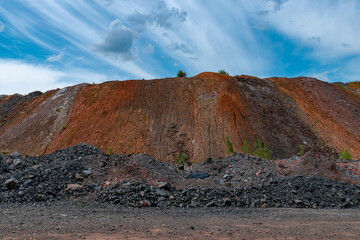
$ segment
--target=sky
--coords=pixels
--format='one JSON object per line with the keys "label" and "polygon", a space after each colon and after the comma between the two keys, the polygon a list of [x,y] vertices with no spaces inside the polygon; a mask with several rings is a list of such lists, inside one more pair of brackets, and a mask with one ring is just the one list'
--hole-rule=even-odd
{"label": "sky", "polygon": [[36,90],[44,91],[82,83],[98,83],[113,80],[149,79],[175,77],[178,70],[184,70],[190,77],[205,71],[216,72],[222,68],[232,75],[244,74],[260,77],[288,77],[307,76],[330,82],[344,82],[360,80],[360,0],[354,0],[174,0],[0,0],[0,94],[26,94]]}

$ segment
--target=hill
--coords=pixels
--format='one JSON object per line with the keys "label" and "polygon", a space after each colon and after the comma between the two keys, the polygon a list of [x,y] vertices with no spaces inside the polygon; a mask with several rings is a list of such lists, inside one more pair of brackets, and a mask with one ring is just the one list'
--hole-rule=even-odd
{"label": "hill", "polygon": [[52,90],[45,93],[35,92],[24,96],[20,95],[0,96],[0,150],[8,152],[16,151],[22,154],[35,155],[50,153],[57,149],[69,147],[81,142],[92,144],[107,152],[110,146],[117,154],[146,153],[163,162],[174,162],[176,154],[187,150],[193,163],[227,155],[225,141],[227,135],[234,146],[234,151],[239,151],[243,140],[253,143],[260,138],[273,153],[273,158],[285,158],[298,154],[300,144],[305,145],[306,150],[319,145],[327,147],[329,154],[335,155],[347,149],[355,159],[360,159],[360,94],[354,86],[332,84],[312,78],[301,77],[295,78],[273,78],[263,79],[242,75],[232,77],[215,73],[205,72],[190,78],[170,78],[151,80],[112,81],[99,84],[82,84],[61,89]]}

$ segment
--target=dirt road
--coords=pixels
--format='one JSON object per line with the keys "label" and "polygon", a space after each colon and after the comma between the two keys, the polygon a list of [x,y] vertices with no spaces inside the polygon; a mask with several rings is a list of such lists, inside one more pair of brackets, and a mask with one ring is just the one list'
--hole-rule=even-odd
{"label": "dirt road", "polygon": [[167,208],[163,209],[153,208],[126,208],[110,205],[88,204],[84,205],[66,202],[37,205],[4,204],[0,206],[0,239],[110,239],[235,239],[360,239],[360,210],[351,209],[347,210],[291,209],[265,209],[233,208]]}

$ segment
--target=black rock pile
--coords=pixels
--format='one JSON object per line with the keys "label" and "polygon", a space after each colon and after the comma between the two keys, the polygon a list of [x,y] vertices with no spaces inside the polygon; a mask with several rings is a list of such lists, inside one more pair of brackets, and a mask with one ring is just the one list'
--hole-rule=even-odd
{"label": "black rock pile", "polygon": [[[8,155],[0,154],[0,202],[17,202],[21,203],[43,201],[59,201],[73,199],[84,201],[96,201],[135,207],[164,207],[168,206],[183,207],[291,207],[314,208],[360,208],[360,187],[331,179],[313,176],[301,176],[286,178],[277,175],[272,165],[266,161],[240,155],[210,161],[194,166],[195,172],[186,172],[175,174],[174,166],[161,163],[144,154],[140,155],[118,156],[110,157],[93,146],[85,144],[79,144],[73,147],[56,151],[49,155],[34,157],[24,156],[16,153]],[[162,175],[174,182],[180,182],[184,181],[187,185],[184,189],[176,188],[166,181],[152,186],[146,182],[133,179],[129,179],[120,183],[113,181],[108,184],[104,184],[113,171],[123,168],[128,168],[131,164],[135,166],[148,169],[148,173],[157,172],[153,175],[157,180]],[[203,188],[195,184],[190,186],[197,181],[201,181]],[[217,183],[218,187],[209,187],[211,183]],[[249,184],[254,183],[259,179],[258,184]],[[223,178],[225,183],[221,184]],[[246,183],[242,185],[242,181]]]}
{"label": "black rock pile", "polygon": [[259,187],[247,187],[235,189],[217,188],[193,188],[177,190],[167,183],[163,183],[156,187],[152,186],[142,181],[132,180],[125,181],[121,184],[115,184],[97,194],[96,200],[104,202],[109,202],[126,206],[139,207],[146,207],[150,206],[159,207],[167,206],[186,207],[288,207],[317,208],[360,208],[360,187],[329,179],[320,177],[313,177],[299,176],[290,178],[284,178],[279,181],[274,181],[267,185],[263,185]]}
{"label": "black rock pile", "polygon": [[49,155],[34,157],[24,156],[16,153],[8,155],[0,154],[0,183],[4,183],[0,185],[0,202],[21,202],[50,201],[66,199],[70,197],[76,197],[85,195],[91,192],[95,189],[100,189],[95,185],[87,185],[83,186],[78,183],[78,178],[85,178],[92,174],[92,169],[86,168],[83,162],[83,158],[87,156],[104,156],[104,154],[96,147],[85,144],[79,144],[74,147],[56,151]]}

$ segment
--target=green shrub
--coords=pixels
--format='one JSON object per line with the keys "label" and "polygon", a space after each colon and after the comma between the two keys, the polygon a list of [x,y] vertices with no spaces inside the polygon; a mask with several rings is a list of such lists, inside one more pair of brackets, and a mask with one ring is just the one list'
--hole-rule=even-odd
{"label": "green shrub", "polygon": [[303,156],[305,152],[305,145],[301,144],[299,146],[300,150],[299,151],[300,156]]}
{"label": "green shrub", "polygon": [[185,167],[187,164],[188,159],[189,161],[189,156],[185,153],[180,153],[182,154],[177,154],[175,155],[176,159],[176,162],[179,164],[183,164]]}
{"label": "green shrub", "polygon": [[7,154],[9,153],[5,151],[1,151],[0,153],[3,154]]}
{"label": "green shrub", "polygon": [[227,73],[224,69],[220,70],[217,72],[220,74],[229,75],[228,71]]}
{"label": "green shrub", "polygon": [[181,70],[180,69],[177,73],[177,77],[186,77],[187,75],[185,74],[187,73]]}
{"label": "green shrub", "polygon": [[352,160],[352,157],[350,153],[346,148],[345,151],[341,153],[341,154],[340,158],[343,159]]}
{"label": "green shrub", "polygon": [[260,158],[267,159],[271,159],[272,151],[273,150],[267,149],[266,145],[262,143],[260,139],[259,139],[254,143],[255,149],[254,155],[258,156]]}
{"label": "green shrub", "polygon": [[228,137],[226,137],[226,149],[228,154],[230,154],[234,152],[233,147],[231,143],[232,142],[230,142]]}
{"label": "green shrub", "polygon": [[112,147],[109,147],[109,155],[112,155],[113,154],[112,149]]}
{"label": "green shrub", "polygon": [[62,127],[62,130],[65,130],[66,128],[66,126],[64,124]]}
{"label": "green shrub", "polygon": [[245,140],[243,140],[243,145],[241,147],[241,152],[247,154],[251,154],[250,144]]}
{"label": "green shrub", "polygon": [[186,168],[190,163],[189,158],[190,160],[189,153],[189,149],[187,148],[183,149],[185,150],[181,150],[179,154],[175,154],[176,162],[176,163],[181,164]]}

